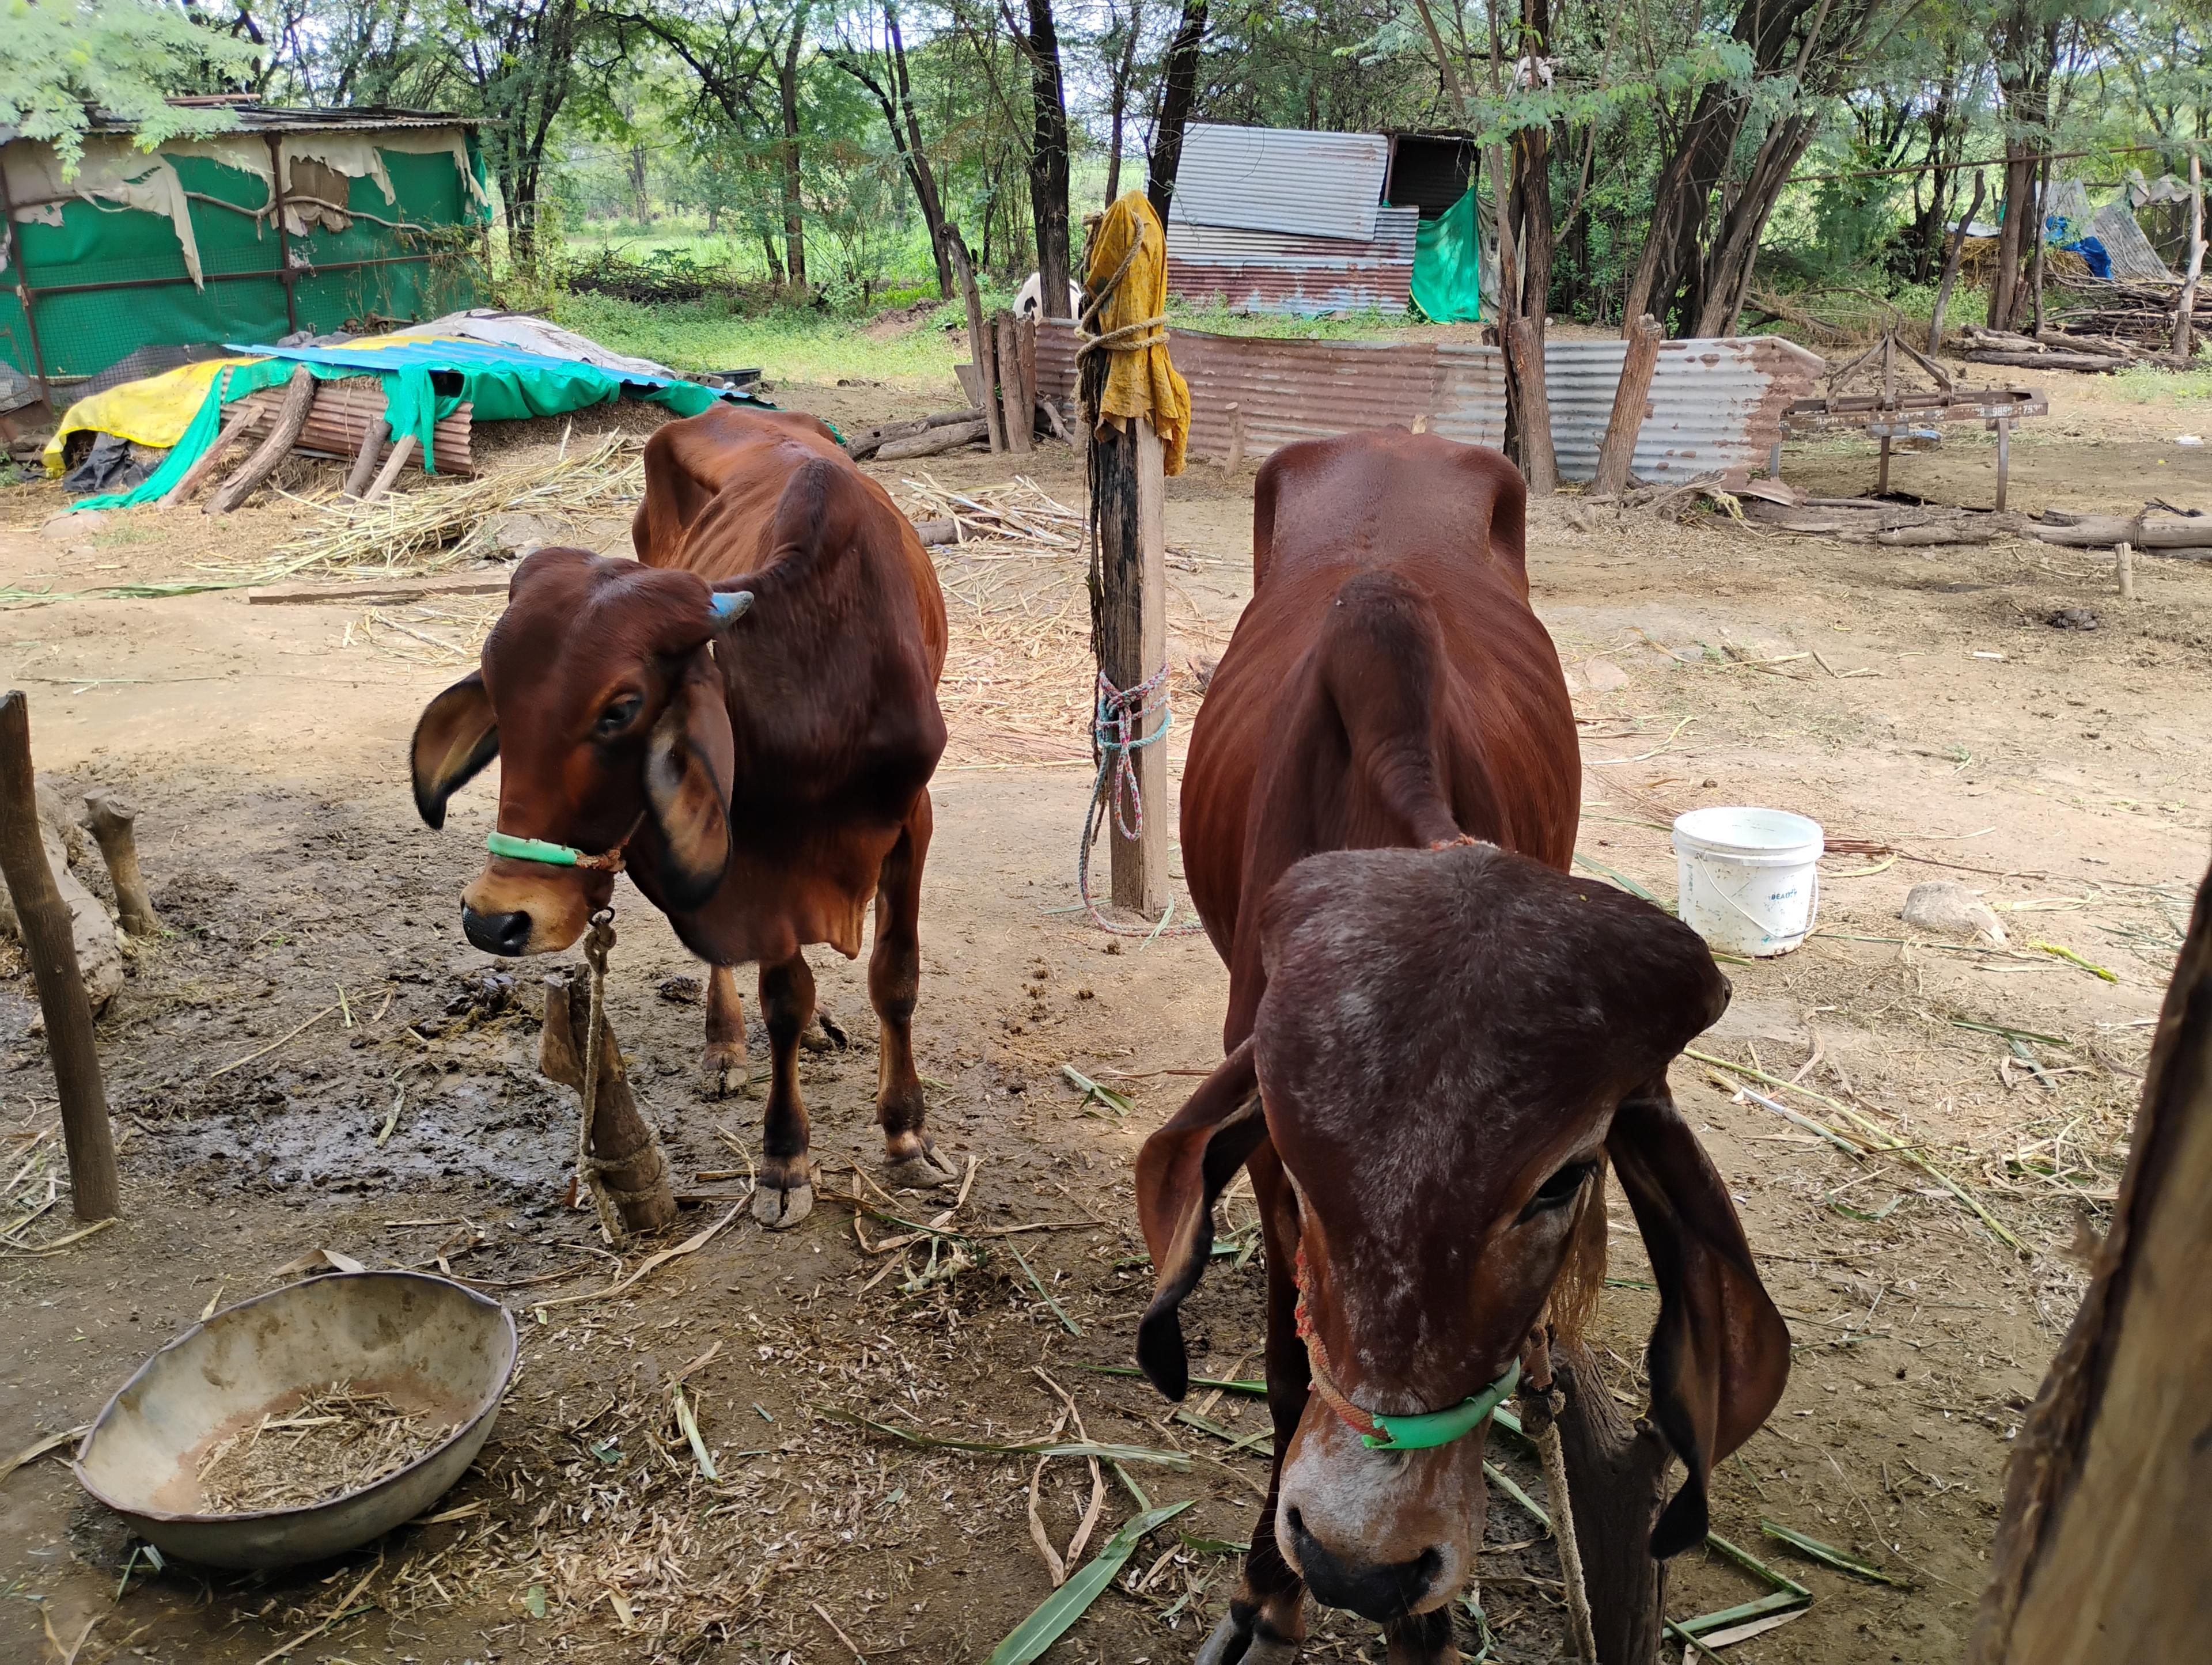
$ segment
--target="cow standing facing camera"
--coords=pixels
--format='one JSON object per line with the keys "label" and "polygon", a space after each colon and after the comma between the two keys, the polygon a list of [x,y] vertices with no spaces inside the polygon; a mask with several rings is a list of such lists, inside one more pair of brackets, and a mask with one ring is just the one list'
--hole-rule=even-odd
{"label": "cow standing facing camera", "polygon": [[946,652],[946,617],[933,567],[906,518],[813,417],[720,408],[659,428],[645,447],[646,494],[633,526],[636,562],[559,547],[537,550],[520,562],[478,670],[434,698],[417,724],[412,753],[415,800],[427,824],[441,827],[450,796],[497,756],[502,763],[490,859],[462,893],[464,933],[485,951],[518,957],[573,945],[623,870],[710,968],[704,1072],[710,1096],[743,1090],[750,1072],[734,965],[756,961],[773,1063],[754,1214],[771,1227],[794,1224],[812,1208],[809,1128],[795,1074],[799,1037],[814,1017],[815,987],[803,950],[819,942],[855,957],[871,902],[877,926],[868,988],[881,1024],[877,1113],[896,1182],[939,1183],[952,1175],[933,1155],[910,1036],[920,971],[917,909],[933,821],[928,783],[946,739],[935,690]]}
{"label": "cow standing facing camera", "polygon": [[[1486,1513],[1482,1459],[1491,1416],[1529,1370],[1540,1387],[1554,1364],[1570,1391],[1559,1428],[1602,1665],[1643,1665],[1657,1656],[1661,1562],[1705,1537],[1706,1477],[1772,1410],[1788,1375],[1789,1334],[1764,1290],[1725,1187],[1668,1094],[1668,1063],[1724,1009],[1729,989],[1697,934],[1647,902],[1568,872],[1579,807],[1579,747],[1557,653],[1527,600],[1522,479],[1499,453],[1394,429],[1284,447],[1258,475],[1253,593],[1196,720],[1182,793],[1182,836],[1193,900],[1231,975],[1225,1060],[1139,1152],[1136,1198],[1158,1283],[1138,1332],[1138,1362],[1164,1395],[1181,1400],[1189,1379],[1179,1315],[1211,1260],[1213,1206],[1241,1166],[1249,1171],[1267,1251],[1266,1373],[1275,1467],[1239,1588],[1197,1665],[1290,1665],[1303,1644],[1304,1595],[1383,1625],[1392,1665],[1455,1661],[1450,1602],[1473,1575]],[[1605,1278],[1608,1168],[1628,1194],[1661,1297],[1650,1348],[1650,1423],[1621,1432],[1579,1333]],[[1666,1501],[1670,1461],[1687,1476]]]}

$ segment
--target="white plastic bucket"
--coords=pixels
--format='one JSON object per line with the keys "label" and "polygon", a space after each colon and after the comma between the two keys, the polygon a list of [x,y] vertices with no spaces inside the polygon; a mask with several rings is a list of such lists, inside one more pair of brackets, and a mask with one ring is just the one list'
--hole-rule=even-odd
{"label": "white plastic bucket", "polygon": [[1714,948],[1759,957],[1782,955],[1800,945],[1817,919],[1818,860],[1825,849],[1822,828],[1808,817],[1779,810],[1730,806],[1700,809],[1683,814],[1673,824],[1673,844],[1678,856],[1678,915]]}

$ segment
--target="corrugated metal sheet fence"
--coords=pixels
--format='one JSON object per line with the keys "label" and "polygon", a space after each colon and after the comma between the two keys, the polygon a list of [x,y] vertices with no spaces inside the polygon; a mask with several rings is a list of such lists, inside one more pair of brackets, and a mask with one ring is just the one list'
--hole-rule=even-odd
{"label": "corrugated metal sheet fence", "polygon": [[[1189,382],[1194,400],[1190,455],[1218,459],[1228,453],[1236,405],[1243,420],[1246,456],[1255,459],[1296,441],[1427,419],[1432,431],[1462,442],[1496,446],[1503,441],[1505,401],[1502,355],[1493,348],[1459,343],[1279,340],[1176,331],[1170,342],[1174,362]],[[1663,343],[1632,468],[1638,477],[1656,482],[1760,464],[1781,434],[1783,411],[1791,401],[1808,396],[1825,364],[1817,355],[1777,337]],[[1559,472],[1570,481],[1592,478],[1626,348],[1621,341],[1553,340],[1547,343],[1547,380]],[[1072,399],[1075,388],[1073,326],[1049,323],[1038,331],[1040,390]]]}

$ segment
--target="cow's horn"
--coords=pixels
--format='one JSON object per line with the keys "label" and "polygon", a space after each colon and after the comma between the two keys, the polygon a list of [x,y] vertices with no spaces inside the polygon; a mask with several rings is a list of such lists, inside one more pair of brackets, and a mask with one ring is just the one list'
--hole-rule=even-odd
{"label": "cow's horn", "polygon": [[714,592],[710,594],[710,615],[716,624],[730,624],[744,615],[749,610],[754,599],[753,593],[748,590],[731,592]]}

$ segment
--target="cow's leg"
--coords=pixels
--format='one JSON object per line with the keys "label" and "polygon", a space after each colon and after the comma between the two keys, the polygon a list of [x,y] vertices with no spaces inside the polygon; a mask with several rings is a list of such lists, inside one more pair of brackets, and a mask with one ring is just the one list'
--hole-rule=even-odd
{"label": "cow's leg", "polygon": [[918,913],[922,868],[933,827],[932,805],[926,789],[881,868],[876,905],[876,939],[869,966],[869,996],[879,1020],[878,1116],[894,1182],[912,1185],[943,1184],[957,1176],[950,1165],[933,1158],[933,1143],[924,1128],[926,1101],[913,1056],[911,1017],[917,999],[921,959],[918,939]]}
{"label": "cow's leg", "polygon": [[1387,1647],[1386,1665],[1459,1665],[1462,1657],[1455,1640],[1451,1606],[1448,1604],[1433,1611],[1402,1619],[1383,1627]]}
{"label": "cow's leg", "polygon": [[775,1229],[794,1224],[810,1214],[814,1202],[808,1119],[798,1090],[797,1065],[799,1036],[815,1012],[815,982],[802,951],[780,964],[761,966],[759,993],[770,1042],[772,1075],[763,1126],[763,1154],[752,1205],[753,1215],[763,1224]]}
{"label": "cow's leg", "polygon": [[1255,1526],[1242,1579],[1225,1617],[1205,1642],[1194,1665],[1291,1665],[1299,1653],[1306,1632],[1303,1609],[1305,1586],[1279,1552],[1275,1534],[1282,1463],[1305,1407],[1310,1380],[1306,1350],[1295,1328],[1296,1285],[1287,1269],[1295,1262],[1297,1239],[1281,1228],[1292,1216],[1280,1165],[1269,1146],[1262,1145],[1249,1164],[1267,1248],[1268,1295],[1265,1376],[1276,1445],[1267,1497]]}
{"label": "cow's leg", "polygon": [[741,999],[732,969],[726,965],[711,965],[706,1001],[706,1046],[702,1066],[701,1091],[709,1099],[744,1096],[750,1089],[750,1071]]}

